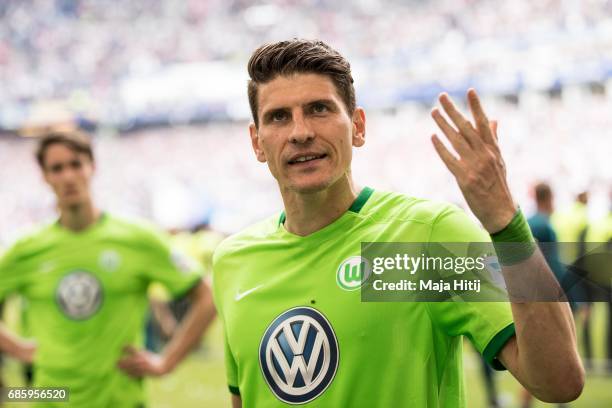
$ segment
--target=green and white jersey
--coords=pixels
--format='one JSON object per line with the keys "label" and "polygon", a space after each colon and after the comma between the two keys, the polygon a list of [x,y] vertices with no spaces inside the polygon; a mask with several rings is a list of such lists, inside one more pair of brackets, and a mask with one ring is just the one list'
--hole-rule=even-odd
{"label": "green and white jersey", "polygon": [[0,260],[0,299],[13,292],[18,292],[28,300],[29,332],[38,345],[34,360],[34,387],[69,387],[69,403],[57,403],[58,406],[83,407],[136,407],[145,405],[142,380],[132,379],[116,367],[126,345],[142,347],[145,315],[148,307],[147,288],[151,282],[161,282],[175,297],[184,294],[200,280],[200,270],[185,258],[171,252],[164,236],[146,226],[127,221],[105,214],[93,225],[81,232],[75,233],[56,223],[44,227],[37,232],[18,241]]}
{"label": "green and white jersey", "polygon": [[305,237],[292,234],[285,229],[281,217],[275,216],[225,240],[215,252],[213,284],[217,308],[225,326],[227,375],[230,391],[241,395],[244,407],[275,407],[290,404],[304,404],[315,407],[456,407],[465,405],[462,370],[462,336],[466,336],[495,368],[504,369],[495,357],[515,331],[508,303],[431,302],[361,302],[360,290],[346,290],[338,276],[345,261],[360,255],[361,242],[488,242],[490,237],[460,210],[450,205],[406,197],[397,193],[376,192],[366,187],[348,211],[330,225]]}

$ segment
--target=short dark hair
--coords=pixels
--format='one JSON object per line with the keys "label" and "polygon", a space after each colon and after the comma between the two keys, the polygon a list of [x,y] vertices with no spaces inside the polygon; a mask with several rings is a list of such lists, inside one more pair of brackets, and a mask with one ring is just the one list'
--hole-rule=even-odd
{"label": "short dark hair", "polygon": [[539,182],[534,188],[535,198],[537,203],[542,203],[552,198],[552,191],[550,187],[547,183],[543,182]]}
{"label": "short dark hair", "polygon": [[61,144],[78,153],[86,154],[93,163],[94,157],[93,150],[90,139],[88,135],[78,130],[71,130],[69,131],[51,131],[43,135],[39,140],[35,155],[39,165],[43,170],[45,167],[45,156],[49,147],[56,144]]}
{"label": "short dark hair", "polygon": [[264,44],[254,51],[248,63],[248,71],[250,79],[248,83],[248,98],[255,125],[258,126],[257,112],[258,108],[258,86],[271,81],[280,75],[290,75],[296,73],[314,73],[328,76],[334,84],[349,114],[353,113],[356,107],[354,86],[349,62],[338,52],[322,41],[316,40],[293,39],[269,44]]}

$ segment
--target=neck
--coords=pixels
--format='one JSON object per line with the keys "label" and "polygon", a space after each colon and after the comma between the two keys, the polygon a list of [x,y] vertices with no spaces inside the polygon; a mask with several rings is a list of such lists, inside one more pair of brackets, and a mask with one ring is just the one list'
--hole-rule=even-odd
{"label": "neck", "polygon": [[89,201],[85,203],[73,206],[61,207],[60,210],[60,216],[59,223],[66,228],[73,231],[80,231],[85,229],[96,222],[100,216],[100,211],[94,207],[92,203]]}
{"label": "neck", "polygon": [[323,228],[342,216],[350,207],[355,200],[358,194],[350,175],[346,175],[331,186],[324,190],[311,193],[299,193],[285,189],[281,191],[285,209],[286,216],[285,227],[289,232],[301,236],[306,236]]}

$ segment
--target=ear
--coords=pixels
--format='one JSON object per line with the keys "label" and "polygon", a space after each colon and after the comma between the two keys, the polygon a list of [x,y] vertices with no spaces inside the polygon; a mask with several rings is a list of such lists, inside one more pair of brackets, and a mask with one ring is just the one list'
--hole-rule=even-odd
{"label": "ear", "polygon": [[249,126],[249,130],[251,141],[252,147],[258,161],[263,163],[267,161],[265,154],[260,144],[257,127],[253,122]]}
{"label": "ear", "polygon": [[364,145],[365,141],[365,133],[366,121],[365,112],[363,108],[357,107],[353,113],[352,117],[353,127],[352,141],[352,145],[356,147],[360,147]]}

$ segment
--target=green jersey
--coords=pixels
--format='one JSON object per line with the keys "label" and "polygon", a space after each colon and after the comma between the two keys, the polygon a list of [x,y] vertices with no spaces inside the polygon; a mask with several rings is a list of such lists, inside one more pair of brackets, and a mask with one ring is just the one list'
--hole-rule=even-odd
{"label": "green jersey", "polygon": [[69,387],[69,404],[59,402],[57,406],[90,407],[137,407],[145,404],[142,380],[131,378],[117,368],[117,362],[121,357],[123,348],[128,345],[142,347],[144,321],[148,305],[147,288],[151,282],[161,282],[175,297],[184,294],[200,280],[200,271],[184,258],[170,251],[165,238],[148,227],[129,222],[104,214],[95,224],[81,232],[75,233],[56,223],[44,227],[37,232],[18,241],[0,260],[0,300],[12,292],[18,292],[28,300],[29,332],[38,345],[34,359],[34,387]]}
{"label": "green jersey", "polygon": [[495,357],[515,331],[508,303],[430,302],[361,302],[360,290],[352,290],[342,278],[343,265],[360,256],[361,242],[488,242],[490,238],[460,210],[450,205],[406,197],[395,193],[374,192],[366,187],[348,211],[330,225],[305,237],[294,235],[284,228],[282,215],[273,217],[225,240],[215,251],[213,285],[217,308],[225,326],[226,360],[228,382],[231,393],[240,394],[245,407],[274,407],[289,404],[305,404],[319,407],[464,406],[464,395],[462,369],[462,335],[466,336],[495,368],[504,369]]}

